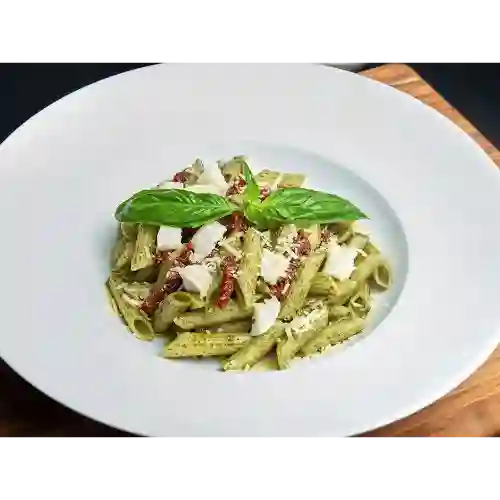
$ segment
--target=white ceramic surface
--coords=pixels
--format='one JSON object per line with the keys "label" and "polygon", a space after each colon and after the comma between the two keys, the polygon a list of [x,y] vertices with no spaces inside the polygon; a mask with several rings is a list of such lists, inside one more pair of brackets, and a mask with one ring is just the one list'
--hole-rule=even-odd
{"label": "white ceramic surface", "polygon": [[[495,347],[499,336],[500,254],[500,178],[493,163],[463,132],[439,114],[415,100],[379,83],[330,67],[296,65],[158,65],[122,74],[73,93],[34,116],[0,146],[0,199],[4,239],[1,247],[3,324],[0,333],[0,356],[26,379],[63,404],[106,423],[144,435],[347,435],[362,432],[413,412],[447,392],[472,372]],[[107,273],[107,252],[116,227],[112,218],[116,205],[133,192],[169,176],[197,156],[205,158],[248,153],[258,166],[308,172],[311,186],[346,195],[372,216],[373,233],[395,267],[395,285],[373,315],[371,332],[339,353],[296,364],[290,371],[271,373],[222,373],[203,363],[165,361],[157,356],[157,345],[139,342],[127,333],[108,308],[102,284]]]}

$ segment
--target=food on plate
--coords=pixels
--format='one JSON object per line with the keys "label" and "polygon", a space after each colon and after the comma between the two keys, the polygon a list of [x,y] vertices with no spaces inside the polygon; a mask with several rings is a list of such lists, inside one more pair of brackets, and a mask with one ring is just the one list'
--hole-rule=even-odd
{"label": "food on plate", "polygon": [[207,165],[199,160],[155,187],[136,193],[118,206],[115,216],[119,223],[117,238],[111,257],[111,270],[107,286],[114,310],[119,314],[130,331],[139,339],[149,341],[158,337],[166,339],[162,355],[166,358],[199,357],[219,357],[223,371],[258,370],[268,366],[285,370],[293,360],[319,353],[362,332],[376,292],[386,290],[391,284],[391,271],[387,261],[359,222],[368,217],[351,202],[335,195],[302,187],[306,176],[264,170],[254,176],[245,157],[241,156]]}

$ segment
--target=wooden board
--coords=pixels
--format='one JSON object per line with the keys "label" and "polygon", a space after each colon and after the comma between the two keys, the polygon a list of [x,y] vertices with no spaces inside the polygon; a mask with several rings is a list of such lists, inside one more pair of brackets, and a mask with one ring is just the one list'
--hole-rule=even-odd
{"label": "wooden board", "polygon": [[[500,348],[488,360],[488,362],[457,389],[429,407],[412,416],[366,435],[371,436],[491,436],[500,435]],[[0,360],[0,436],[127,436],[127,434],[98,423],[80,415],[62,406],[40,392],[22,379]],[[379,67],[365,72],[366,76],[392,86],[417,98],[434,108],[455,122],[475,140],[490,156],[496,164],[500,167],[500,153],[462,116],[413,71],[405,65],[394,64]]]}

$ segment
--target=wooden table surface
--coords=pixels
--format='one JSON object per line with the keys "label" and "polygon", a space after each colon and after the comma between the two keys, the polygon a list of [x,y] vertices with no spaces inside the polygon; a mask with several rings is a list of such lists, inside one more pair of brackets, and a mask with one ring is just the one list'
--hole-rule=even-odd
{"label": "wooden table surface", "polygon": [[[500,348],[498,348],[486,363],[458,388],[427,408],[407,418],[365,435],[371,436],[500,436]],[[4,362],[0,360],[0,436],[127,436],[128,434],[108,427],[80,415],[64,407],[38,391],[9,368]],[[399,64],[391,64],[369,70],[364,73],[367,77],[383,82],[411,95],[431,106],[452,120],[471,136],[489,155],[498,166],[500,166],[500,152],[489,142],[462,116],[412,70],[407,66]]]}

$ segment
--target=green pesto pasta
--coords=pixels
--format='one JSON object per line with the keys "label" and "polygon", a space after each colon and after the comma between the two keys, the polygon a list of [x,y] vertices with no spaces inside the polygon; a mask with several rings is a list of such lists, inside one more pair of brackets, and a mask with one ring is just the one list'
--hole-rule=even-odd
{"label": "green pesto pasta", "polygon": [[250,341],[241,349],[239,350],[228,359],[223,362],[222,367],[224,371],[235,371],[248,370],[269,353],[275,346],[279,337],[284,333],[284,325],[279,322],[265,333],[261,335],[252,337]]}
{"label": "green pesto pasta", "polygon": [[236,278],[240,294],[240,299],[244,307],[251,308],[255,301],[255,293],[262,255],[262,250],[260,233],[251,227],[245,234],[243,244],[243,256],[241,260],[239,271]]}
{"label": "green pesto pasta", "polygon": [[[324,305],[317,309],[314,309],[308,313],[298,317],[291,323],[285,326],[285,330],[288,336],[284,336],[279,341],[276,349],[278,365],[281,370],[288,368],[290,362],[307,342],[314,337],[317,333],[325,328],[328,323],[328,310]],[[303,321],[297,322],[298,319]],[[293,323],[297,323],[296,327]]]}
{"label": "green pesto pasta", "polygon": [[309,291],[312,282],[325,258],[325,252],[315,252],[305,258],[298,270],[295,278],[292,282],[288,293],[282,303],[279,319],[288,320],[292,319],[303,306]]}
{"label": "green pesto pasta", "polygon": [[[199,159],[160,184],[137,193],[120,204],[114,214],[118,222],[116,241],[110,256],[110,274],[105,288],[112,309],[135,336],[143,340],[164,340],[162,356],[167,364],[169,359],[209,357],[222,360],[222,371],[254,371],[285,370],[297,358],[323,352],[330,346],[344,341],[360,332],[376,304],[375,295],[386,291],[392,285],[392,272],[389,263],[357,221],[368,216],[348,200],[312,189],[302,190],[306,180],[304,174],[280,172],[268,169],[252,174],[248,157],[241,155],[228,160],[206,163]],[[157,249],[157,240],[160,224],[162,228]]]}
{"label": "green pesto pasta", "polygon": [[242,333],[246,333],[250,332],[252,326],[252,322],[251,318],[246,320],[242,320],[229,322],[210,328],[209,331],[216,333],[235,332]]}
{"label": "green pesto pasta", "polygon": [[135,242],[137,235],[138,229],[138,225],[134,223],[127,223],[123,222],[121,223],[120,224],[120,230],[122,235],[126,240]]}
{"label": "green pesto pasta", "polygon": [[143,282],[154,283],[158,276],[159,267],[155,265],[150,266],[146,267],[133,272],[128,273],[130,280],[138,282]]}
{"label": "green pesto pasta", "polygon": [[112,252],[111,260],[112,262],[112,270],[121,270],[129,265],[130,265],[134,252],[135,246],[135,242],[127,240],[124,236],[120,236],[117,240]]}
{"label": "green pesto pasta", "polygon": [[166,344],[163,351],[163,356],[167,358],[190,357],[195,357],[199,356],[203,357],[220,356],[230,355],[238,351],[250,341],[251,337],[249,333],[231,333],[227,332],[221,333],[193,332],[182,332],[174,340]]}
{"label": "green pesto pasta", "polygon": [[138,229],[137,238],[135,243],[135,247],[131,262],[131,270],[136,271],[153,265],[155,261],[155,253],[156,239],[158,228],[153,226],[140,225]]}
{"label": "green pesto pasta", "polygon": [[305,180],[305,175],[301,174],[294,174],[284,173],[280,179],[278,184],[278,188],[301,187]]}
{"label": "green pesto pasta", "polygon": [[253,308],[246,308],[234,301],[231,301],[223,310],[216,307],[209,307],[204,310],[189,312],[175,318],[174,323],[184,330],[191,330],[220,325],[224,323],[240,320],[248,319],[252,317],[253,312]]}
{"label": "green pesto pasta", "polygon": [[271,371],[275,371],[279,370],[279,368],[276,353],[271,351],[269,354],[253,365],[250,371],[263,372]]}
{"label": "green pesto pasta", "polygon": [[266,169],[258,173],[255,177],[256,182],[261,186],[265,186],[272,187],[281,176],[280,172],[268,170]]}
{"label": "green pesto pasta", "polygon": [[371,278],[371,284],[376,288],[380,290],[386,290],[391,287],[392,281],[392,273],[390,268],[388,264],[384,261],[376,268]]}
{"label": "green pesto pasta", "polygon": [[203,172],[203,164],[201,159],[196,159],[194,163],[189,167],[185,169],[186,177],[186,185],[194,185]]}
{"label": "green pesto pasta", "polygon": [[362,287],[379,266],[383,260],[381,254],[369,254],[367,257],[360,261],[349,279],[340,282],[322,272],[317,274],[313,281],[310,291],[310,296],[321,296],[326,297],[329,305],[343,305],[348,301],[350,297],[354,295],[359,288]]}
{"label": "green pesto pasta", "polygon": [[332,321],[347,317],[351,314],[351,310],[349,307],[338,305],[328,305],[328,318],[331,322]]}
{"label": "green pesto pasta", "polygon": [[245,161],[243,157],[236,157],[225,163],[222,163],[221,168],[222,173],[228,182],[234,181],[236,179],[242,174]]}
{"label": "green pesto pasta", "polygon": [[301,351],[304,356],[309,356],[318,352],[331,345],[335,345],[344,341],[347,340],[361,331],[364,325],[364,319],[360,318],[352,318],[329,324],[326,328],[320,331],[317,335],[312,338],[302,347]]}
{"label": "green pesto pasta", "polygon": [[132,305],[125,300],[125,295],[120,288],[116,280],[110,277],[107,282],[107,286],[113,298],[117,308],[124,321],[127,325],[130,331],[138,338],[142,340],[152,340],[154,337],[154,332],[150,321],[146,314],[142,312],[139,308]]}
{"label": "green pesto pasta", "polygon": [[186,311],[190,307],[192,300],[190,295],[185,292],[174,292],[166,297],[155,311],[153,317],[153,328],[156,333],[162,333],[168,330],[168,329],[172,324],[175,318]]}
{"label": "green pesto pasta", "polygon": [[339,287],[340,283],[331,276],[325,273],[320,271],[313,278],[309,292],[309,296],[324,297],[331,295],[339,295]]}
{"label": "green pesto pasta", "polygon": [[303,229],[303,230],[307,237],[309,241],[311,246],[311,250],[316,250],[320,244],[321,242],[321,228],[319,224],[314,224],[310,226]]}

